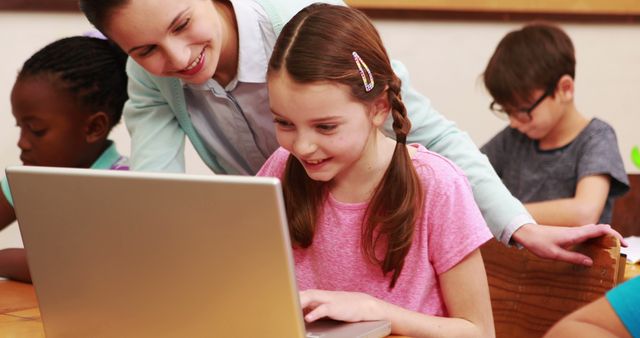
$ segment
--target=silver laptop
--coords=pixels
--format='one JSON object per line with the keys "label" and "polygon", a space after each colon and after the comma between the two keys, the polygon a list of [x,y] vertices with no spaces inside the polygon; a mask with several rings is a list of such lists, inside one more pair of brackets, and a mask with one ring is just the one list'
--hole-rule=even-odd
{"label": "silver laptop", "polygon": [[306,332],[295,282],[292,256],[280,183],[277,179],[235,176],[207,176],[35,167],[13,167],[6,170],[38,300],[45,333],[48,338],[66,337],[272,337],[276,338],[315,337],[383,337],[390,333],[390,324],[384,321],[349,323],[322,321],[314,324]]}

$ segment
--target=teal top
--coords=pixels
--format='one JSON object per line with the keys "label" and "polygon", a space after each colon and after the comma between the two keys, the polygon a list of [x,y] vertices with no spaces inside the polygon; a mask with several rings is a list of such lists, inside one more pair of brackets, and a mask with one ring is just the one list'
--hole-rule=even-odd
{"label": "teal top", "polygon": [[[129,99],[125,105],[123,116],[131,137],[131,158],[133,170],[179,172],[185,172],[184,143],[187,136],[202,160],[216,173],[237,174],[233,172],[227,172],[219,159],[220,155],[212,151],[195,129],[188,110],[183,85],[179,79],[153,76],[130,58],[127,65],[129,80]],[[508,243],[514,231],[524,224],[534,222],[522,204],[510,194],[492,168],[486,157],[481,153],[467,134],[459,130],[453,122],[446,119],[433,108],[429,100],[411,87],[407,69],[400,62],[392,61],[393,69],[402,81],[401,94],[413,127],[406,143],[420,143],[430,150],[445,156],[462,168],[471,183],[475,199],[494,236],[504,243]],[[286,22],[301,9],[316,1],[312,0],[252,0],[260,4],[270,19],[274,32],[278,35]],[[386,135],[393,135],[391,117],[384,126]],[[340,1],[324,1],[339,4],[344,4]]]}
{"label": "teal top", "polygon": [[632,337],[636,338],[640,338],[640,276],[624,282],[606,293],[606,298]]}
{"label": "teal top", "polygon": [[[93,164],[90,168],[93,169],[101,169],[124,170],[128,170],[128,159],[125,157],[120,155],[117,150],[115,144],[110,140],[110,145],[100,156]],[[9,186],[7,179],[5,178],[0,181],[1,188],[4,195],[7,200],[12,207],[14,205]]]}

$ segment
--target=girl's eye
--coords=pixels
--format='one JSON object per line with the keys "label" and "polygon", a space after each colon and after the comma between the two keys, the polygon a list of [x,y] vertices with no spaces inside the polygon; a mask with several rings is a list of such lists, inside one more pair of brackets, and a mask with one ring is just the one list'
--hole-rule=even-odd
{"label": "girl's eye", "polygon": [[334,130],[338,127],[337,126],[336,124],[319,124],[321,125],[317,125],[316,128],[323,132],[329,132]]}
{"label": "girl's eye", "polygon": [[174,32],[179,32],[183,30],[187,27],[190,22],[190,18],[188,18],[185,20],[178,26],[174,29]]}
{"label": "girl's eye", "polygon": [[276,124],[281,127],[292,127],[292,124],[289,122],[285,120],[278,118],[274,118],[273,121]]}

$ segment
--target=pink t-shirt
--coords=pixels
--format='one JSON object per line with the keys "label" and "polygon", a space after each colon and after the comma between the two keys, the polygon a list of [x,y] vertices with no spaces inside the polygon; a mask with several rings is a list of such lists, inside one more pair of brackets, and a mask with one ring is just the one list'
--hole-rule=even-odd
{"label": "pink t-shirt", "polygon": [[[415,229],[413,242],[405,261],[403,269],[393,289],[389,290],[390,274],[385,277],[380,267],[372,264],[363,256],[360,243],[362,220],[368,203],[341,203],[330,195],[324,203],[312,245],[305,249],[294,248],[295,271],[299,290],[316,289],[362,292],[410,310],[437,316],[446,316],[447,312],[440,289],[438,275],[449,270],[490,238],[491,234],[473,198],[470,186],[463,172],[449,160],[418,145],[413,145],[419,149],[412,160],[425,190],[424,212]],[[282,177],[289,153],[281,147],[267,161],[257,175]]]}

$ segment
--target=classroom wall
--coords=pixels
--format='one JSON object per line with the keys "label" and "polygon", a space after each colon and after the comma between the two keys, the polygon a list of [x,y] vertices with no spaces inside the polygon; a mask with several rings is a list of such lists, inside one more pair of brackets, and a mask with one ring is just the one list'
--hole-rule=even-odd
{"label": "classroom wall", "polygon": [[[517,22],[484,22],[375,20],[391,56],[404,62],[410,70],[413,85],[432,100],[433,105],[447,117],[457,122],[460,128],[468,132],[477,145],[481,145],[507,124],[493,115],[488,109],[490,98],[485,92],[479,77],[494,47],[503,35],[521,24]],[[640,113],[640,35],[640,25],[622,24],[571,24],[562,24],[574,41],[577,52],[576,100],[578,109],[588,116],[597,116],[613,125],[617,132],[620,147],[628,172],[639,172],[630,162],[631,147],[640,144]],[[11,111],[9,96],[17,70],[34,51],[55,39],[88,31],[91,27],[80,13],[50,13],[0,12],[0,44],[2,48],[0,67],[0,168],[19,163],[19,151],[16,145],[18,133]],[[128,154],[129,139],[124,126],[120,125],[113,131],[112,135],[122,153]],[[210,173],[190,148],[187,154],[188,172],[202,174]],[[0,233],[0,248],[20,243],[17,226]]]}

